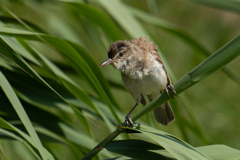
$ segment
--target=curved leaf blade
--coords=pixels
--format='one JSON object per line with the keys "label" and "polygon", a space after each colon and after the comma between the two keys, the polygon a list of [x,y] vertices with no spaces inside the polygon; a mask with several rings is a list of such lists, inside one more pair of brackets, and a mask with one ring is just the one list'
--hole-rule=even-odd
{"label": "curved leaf blade", "polygon": [[53,159],[53,157],[48,157],[44,151],[42,144],[33,126],[24,109],[20,102],[11,86],[8,82],[4,75],[0,71],[0,85],[3,90],[17,113],[31,137],[38,150],[39,151],[42,158],[45,159],[49,159],[47,158]]}
{"label": "curved leaf blade", "polygon": [[[33,154],[38,160],[41,160],[40,156],[38,154],[25,140],[11,132],[7,130],[0,128],[0,136],[2,134],[6,136],[10,137],[19,141],[23,143]],[[0,120],[1,122],[1,118]]]}
{"label": "curved leaf blade", "polygon": [[240,159],[240,151],[236,149],[223,145],[210,145],[208,146],[196,147],[197,149],[203,153],[204,153],[214,159],[219,160],[224,160],[228,159],[229,160],[233,160]]}
{"label": "curved leaf blade", "polygon": [[165,132],[146,126],[140,124],[136,124],[132,129],[128,129],[131,130],[137,131],[147,136],[153,140],[168,151],[171,155],[180,160],[195,159],[203,160],[212,159],[205,155],[204,155],[193,147],[187,143],[176,137]]}
{"label": "curved leaf blade", "polygon": [[114,153],[130,157],[136,159],[140,160],[144,160],[149,159],[150,156],[151,158],[151,159],[172,160],[174,157],[171,155],[165,150],[160,146],[152,143],[141,140],[135,140],[131,139],[133,140],[125,140],[113,141],[106,145],[105,148],[109,151],[114,152]]}
{"label": "curved leaf blade", "polygon": [[[56,37],[48,35],[40,34],[42,38],[54,47],[61,53],[62,53],[64,57],[71,61],[71,64],[76,71],[81,74],[84,74],[84,77],[86,77],[88,81],[96,92],[98,93],[100,97],[102,97],[105,102],[108,106],[114,116],[116,121],[120,124],[121,122],[118,117],[111,103],[99,81],[87,63],[76,50],[72,47],[65,41]],[[0,34],[1,34],[9,36],[20,37],[24,39],[32,40],[41,41],[38,37],[36,37],[34,33],[26,31],[16,30],[18,29],[2,28],[4,27],[0,28]],[[10,58],[12,58],[11,55]]]}
{"label": "curved leaf blade", "polygon": [[71,5],[76,11],[78,13],[85,17],[100,27],[111,39],[113,41],[121,40],[122,38],[120,33],[118,29],[115,25],[104,13],[97,9],[89,5],[83,3],[65,2],[66,3]]}

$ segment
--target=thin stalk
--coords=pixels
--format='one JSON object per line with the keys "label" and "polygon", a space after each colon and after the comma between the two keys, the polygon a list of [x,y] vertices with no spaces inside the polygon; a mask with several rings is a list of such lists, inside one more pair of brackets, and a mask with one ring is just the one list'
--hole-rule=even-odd
{"label": "thin stalk", "polygon": [[103,150],[105,146],[113,140],[120,134],[125,131],[126,128],[123,126],[119,125],[117,129],[106,138],[94,148],[80,160],[88,160],[95,156],[97,154],[102,150]]}

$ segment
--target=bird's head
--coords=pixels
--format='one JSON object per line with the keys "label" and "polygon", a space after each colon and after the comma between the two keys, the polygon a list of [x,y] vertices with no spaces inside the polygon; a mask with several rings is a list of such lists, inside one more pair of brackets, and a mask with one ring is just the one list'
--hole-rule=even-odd
{"label": "bird's head", "polygon": [[129,64],[131,60],[134,55],[134,50],[132,44],[128,41],[118,41],[116,42],[111,44],[111,45],[108,51],[108,59],[101,64],[100,67],[107,66],[105,65],[112,64],[114,68],[122,70]]}

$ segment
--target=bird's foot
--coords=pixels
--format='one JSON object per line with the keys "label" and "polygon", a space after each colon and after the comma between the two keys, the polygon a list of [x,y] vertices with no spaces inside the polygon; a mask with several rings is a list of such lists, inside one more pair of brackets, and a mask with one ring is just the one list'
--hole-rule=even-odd
{"label": "bird's foot", "polygon": [[127,127],[132,128],[133,128],[133,123],[130,117],[128,116],[126,116],[125,119],[125,123]]}
{"label": "bird's foot", "polygon": [[171,85],[173,84],[169,84],[169,86],[168,84],[164,90],[164,92],[165,90],[168,96],[169,96],[168,88],[169,89],[174,93],[172,96],[173,99],[175,94],[178,98],[178,96],[173,86]]}

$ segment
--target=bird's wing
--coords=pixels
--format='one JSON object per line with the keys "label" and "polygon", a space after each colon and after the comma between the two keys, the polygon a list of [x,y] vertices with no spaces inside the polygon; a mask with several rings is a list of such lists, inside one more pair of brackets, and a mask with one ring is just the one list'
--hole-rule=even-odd
{"label": "bird's wing", "polygon": [[161,58],[160,57],[157,52],[157,50],[154,52],[152,52],[150,53],[154,55],[156,60],[160,62],[163,66],[162,66],[167,76],[167,80],[168,82],[166,87],[165,90],[167,93],[168,95],[168,88],[174,93],[173,96],[174,98],[174,95],[178,96],[173,86],[172,85],[170,78],[163,63]]}
{"label": "bird's wing", "polygon": [[156,60],[160,62],[163,66],[164,71],[166,72],[168,83],[168,85],[171,85],[172,84],[170,78],[164,65],[161,58],[160,57],[156,52],[157,56],[156,54]]}

